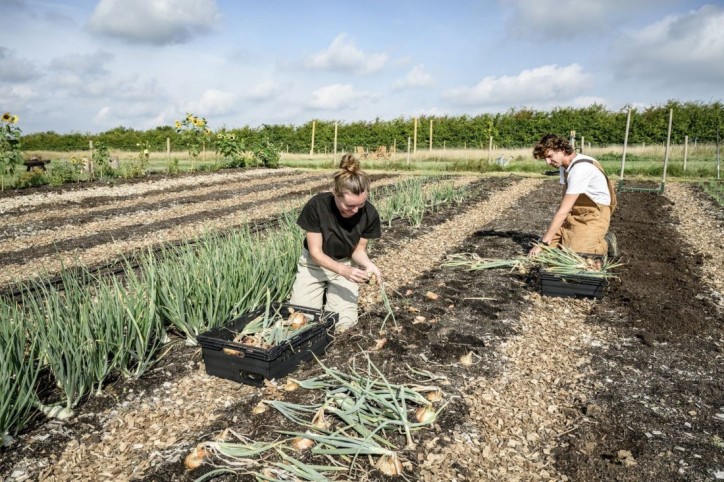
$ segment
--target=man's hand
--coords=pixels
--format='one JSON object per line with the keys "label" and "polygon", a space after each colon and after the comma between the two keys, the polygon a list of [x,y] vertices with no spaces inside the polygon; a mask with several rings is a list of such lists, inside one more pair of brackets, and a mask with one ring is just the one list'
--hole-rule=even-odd
{"label": "man's hand", "polygon": [[534,257],[538,255],[542,250],[541,246],[537,244],[532,247],[528,254],[529,257]]}

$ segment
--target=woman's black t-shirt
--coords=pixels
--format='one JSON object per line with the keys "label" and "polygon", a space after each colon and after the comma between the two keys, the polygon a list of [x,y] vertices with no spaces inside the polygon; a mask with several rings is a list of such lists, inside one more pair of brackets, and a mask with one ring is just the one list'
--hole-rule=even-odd
{"label": "woman's black t-shirt", "polygon": [[[321,233],[323,238],[322,249],[325,254],[336,260],[350,257],[360,238],[373,239],[381,237],[381,225],[378,212],[371,203],[367,202],[360,208],[356,214],[349,218],[342,217],[335,203],[334,196],[331,192],[325,192],[316,195],[309,200],[298,217],[297,224],[307,232]],[[306,238],[303,246],[308,249]]]}

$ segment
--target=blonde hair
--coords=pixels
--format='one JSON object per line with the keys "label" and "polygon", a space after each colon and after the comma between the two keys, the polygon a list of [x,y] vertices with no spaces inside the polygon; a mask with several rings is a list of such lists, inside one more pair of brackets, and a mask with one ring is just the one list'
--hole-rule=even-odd
{"label": "blonde hair", "polygon": [[338,196],[348,193],[358,195],[369,190],[370,182],[369,177],[365,172],[360,169],[360,163],[358,159],[351,154],[345,154],[340,161],[340,171],[334,177],[334,184],[333,193]]}

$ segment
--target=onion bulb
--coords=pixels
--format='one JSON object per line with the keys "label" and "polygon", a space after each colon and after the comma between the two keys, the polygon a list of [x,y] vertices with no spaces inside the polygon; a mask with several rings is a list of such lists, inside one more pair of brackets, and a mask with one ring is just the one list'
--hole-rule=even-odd
{"label": "onion bulb", "polygon": [[287,391],[294,391],[298,389],[299,388],[299,384],[293,379],[289,378],[285,384],[284,386],[284,390]]}
{"label": "onion bulb", "polygon": [[204,446],[200,444],[189,454],[185,457],[184,462],[187,469],[192,470],[196,469],[203,464],[204,460],[210,456],[209,452],[208,452]]}
{"label": "onion bulb", "polygon": [[415,415],[416,419],[419,423],[428,424],[433,423],[436,417],[436,412],[431,405],[426,405],[428,406],[423,406],[417,409]]}
{"label": "onion bulb", "polygon": [[471,351],[465,355],[461,356],[459,360],[460,364],[466,367],[472,366],[473,362],[473,352]]}
{"label": "onion bulb", "polygon": [[368,279],[367,283],[370,285],[376,285],[378,280],[377,281],[377,276],[375,273],[371,273]]}
{"label": "onion bulb", "polygon": [[297,311],[291,314],[287,320],[286,324],[290,325],[292,329],[296,330],[307,324],[307,319],[303,313]]}
{"label": "onion bulb", "polygon": [[384,455],[380,457],[376,464],[377,469],[385,475],[390,476],[397,476],[402,474],[403,468],[401,463],[398,457],[394,452],[388,455]]}
{"label": "onion bulb", "polygon": [[310,449],[315,443],[313,440],[305,437],[296,437],[292,440],[291,444],[295,449],[301,452]]}
{"label": "onion bulb", "polygon": [[39,411],[45,415],[50,418],[54,418],[58,420],[66,420],[74,416],[74,411],[70,408],[59,405],[47,406],[49,405],[39,405]]}
{"label": "onion bulb", "polygon": [[425,396],[426,399],[431,402],[437,402],[441,400],[442,398],[442,392],[439,390],[432,390],[434,391],[427,392]]}
{"label": "onion bulb", "polygon": [[252,413],[256,415],[266,412],[268,408],[266,404],[262,401],[263,402],[259,402],[252,410]]}
{"label": "onion bulb", "polygon": [[312,420],[312,425],[316,428],[321,430],[325,430],[329,428],[330,424],[325,416],[325,412],[324,407],[321,407],[315,414]]}

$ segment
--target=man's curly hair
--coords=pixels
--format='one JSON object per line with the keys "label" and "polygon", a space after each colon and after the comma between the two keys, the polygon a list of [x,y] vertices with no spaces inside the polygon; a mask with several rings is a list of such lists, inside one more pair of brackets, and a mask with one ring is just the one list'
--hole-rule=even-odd
{"label": "man's curly hair", "polygon": [[535,159],[545,159],[547,151],[562,151],[566,154],[570,155],[575,151],[567,140],[554,134],[547,134],[541,138],[541,140],[534,146],[533,155]]}

